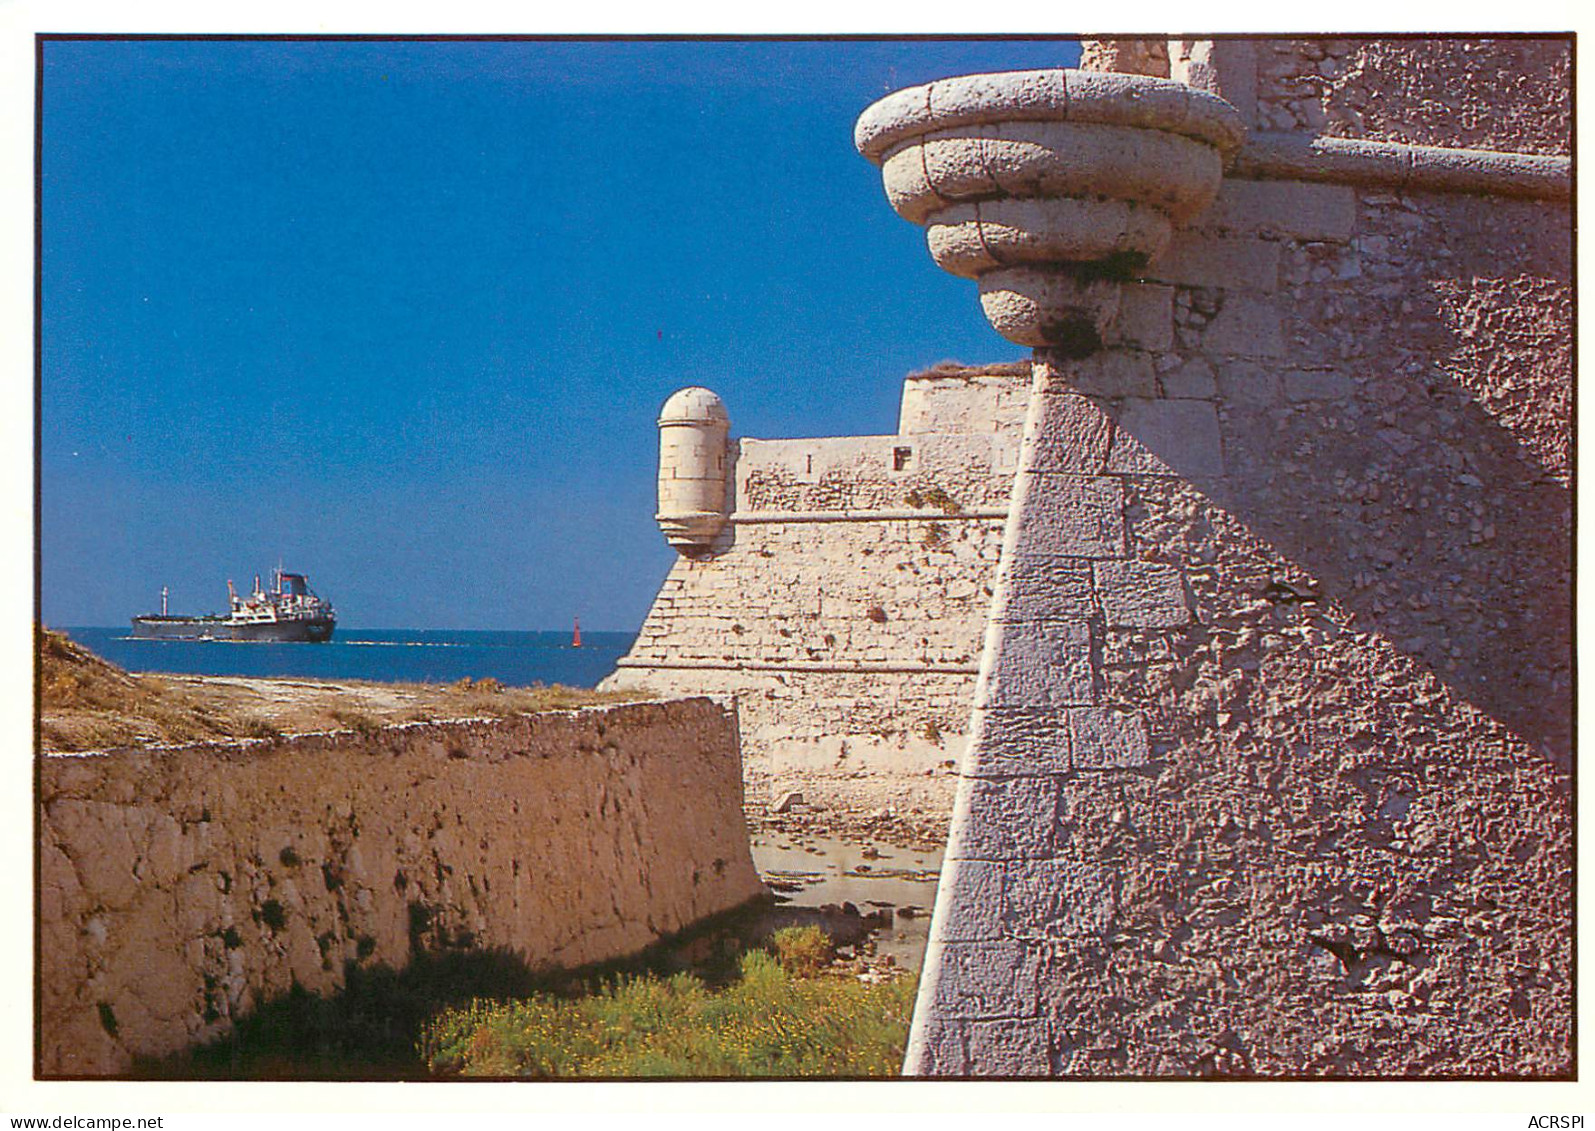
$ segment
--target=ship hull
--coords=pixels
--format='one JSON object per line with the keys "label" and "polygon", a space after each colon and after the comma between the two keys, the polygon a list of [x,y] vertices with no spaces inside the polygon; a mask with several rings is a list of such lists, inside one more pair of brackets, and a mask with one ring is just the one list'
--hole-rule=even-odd
{"label": "ship hull", "polygon": [[150,616],[132,618],[134,638],[173,640],[255,642],[326,642],[331,638],[336,623],[329,619],[298,620],[257,623],[236,623],[225,617],[167,617]]}

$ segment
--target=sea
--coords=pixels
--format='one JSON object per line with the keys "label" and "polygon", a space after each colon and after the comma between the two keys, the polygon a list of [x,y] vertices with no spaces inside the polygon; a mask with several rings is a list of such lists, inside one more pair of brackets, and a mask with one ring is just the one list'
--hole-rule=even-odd
{"label": "sea", "polygon": [[463,679],[493,678],[508,686],[553,685],[591,688],[615,669],[616,663],[631,647],[634,633],[583,631],[581,648],[573,647],[571,631],[498,631],[338,629],[332,640],[324,643],[286,643],[155,640],[133,638],[126,627],[80,627],[62,629],[73,640],[128,671],[251,677],[297,677],[310,679],[450,683]]}

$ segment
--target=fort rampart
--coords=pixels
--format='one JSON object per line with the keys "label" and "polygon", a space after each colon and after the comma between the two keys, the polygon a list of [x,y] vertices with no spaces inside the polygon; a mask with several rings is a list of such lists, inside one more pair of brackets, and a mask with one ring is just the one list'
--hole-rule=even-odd
{"label": "fort rampart", "polygon": [[[1003,331],[1034,335],[1036,373],[912,1043],[909,1072],[971,1075],[1564,1076],[1572,1072],[1571,230],[1568,41],[1176,41],[1161,52],[1096,45],[1087,57],[1184,80],[1223,96],[1249,131],[1212,200],[1143,265],[1095,275],[1068,266],[1087,235],[1070,181],[1096,176],[1110,205],[1119,191],[1143,208],[1162,147],[1185,155],[1193,123],[1221,112],[1176,88],[1064,71],[1038,80],[1000,75],[900,93],[866,123],[894,131],[882,158],[892,201],[907,215],[928,192],[932,250],[944,267],[957,259],[970,194],[982,244],[999,261],[976,266],[987,314]],[[1068,129],[1102,144],[1102,162],[1050,165],[1045,144],[1009,154],[1010,139]],[[1132,300],[1140,312],[1133,341],[1114,320]],[[1232,145],[1222,128],[1201,124],[1202,141]],[[1143,140],[1157,121],[1176,141]]]}
{"label": "fort rampart", "polygon": [[47,1076],[125,1073],[136,1056],[161,1056],[221,1035],[254,1007],[293,988],[328,994],[343,985],[346,966],[403,968],[419,951],[505,949],[531,967],[573,967],[616,958],[762,894],[744,828],[735,708],[701,698],[487,720],[440,722],[269,740],[40,758],[40,1071]]}
{"label": "fort rampart", "polygon": [[960,755],[1028,398],[1030,365],[1022,363],[982,368],[943,366],[906,379],[898,433],[891,435],[731,442],[725,525],[709,545],[675,561],[630,653],[602,687],[737,695],[749,778],[755,791],[779,790],[799,772],[809,800],[841,799],[920,808],[943,822],[951,807],[956,758]]}

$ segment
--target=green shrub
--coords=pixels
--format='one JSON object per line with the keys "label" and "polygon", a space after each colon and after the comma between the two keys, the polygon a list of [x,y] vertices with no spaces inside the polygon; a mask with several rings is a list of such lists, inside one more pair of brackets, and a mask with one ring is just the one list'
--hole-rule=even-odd
{"label": "green shrub", "polygon": [[786,970],[801,977],[815,975],[824,967],[831,957],[831,945],[828,936],[817,926],[783,928],[776,932],[771,940],[777,959]]}

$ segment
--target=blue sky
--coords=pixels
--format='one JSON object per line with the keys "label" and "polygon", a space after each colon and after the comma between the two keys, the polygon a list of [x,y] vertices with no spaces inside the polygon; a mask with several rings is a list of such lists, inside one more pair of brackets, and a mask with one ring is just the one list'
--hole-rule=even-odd
{"label": "blue sky", "polygon": [[675,388],[703,383],[725,397],[736,435],[772,437],[891,432],[903,374],[945,358],[988,362],[1022,355],[987,327],[969,284],[933,267],[919,231],[890,212],[876,171],[851,148],[852,123],[866,105],[894,88],[956,73],[1074,64],[1078,47],[1064,42],[48,42],[44,48],[42,562],[43,618],[48,625],[116,624],[154,607],[167,584],[175,611],[208,612],[225,604],[225,579],[246,583],[278,562],[307,571],[348,627],[489,628],[636,628],[673,557],[653,522],[657,407]]}

